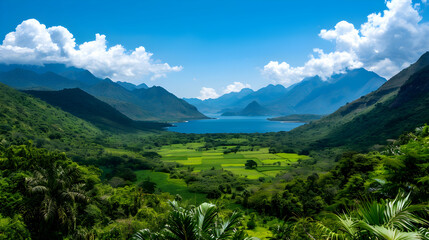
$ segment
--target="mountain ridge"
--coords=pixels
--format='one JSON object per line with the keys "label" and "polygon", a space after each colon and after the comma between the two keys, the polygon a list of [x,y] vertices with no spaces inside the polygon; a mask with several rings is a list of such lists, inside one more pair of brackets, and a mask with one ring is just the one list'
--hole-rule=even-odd
{"label": "mountain ridge", "polygon": [[[4,65],[0,64],[0,82],[3,82],[10,86],[23,90],[61,90],[67,88],[79,88],[107,103],[115,108],[128,117],[134,120],[147,121],[166,121],[170,122],[177,121],[183,121],[197,119],[206,119],[209,118],[199,112],[196,108],[180,99],[164,89],[166,91],[156,91],[160,94],[157,98],[162,99],[169,99],[170,102],[163,101],[164,105],[160,105],[153,98],[149,101],[148,99],[141,96],[136,96],[134,90],[144,89],[148,86],[140,84],[139,86],[131,84],[126,86],[135,86],[129,90],[109,79],[99,79],[86,70],[72,67],[68,67],[60,64],[48,64],[45,66],[21,65]],[[154,104],[158,108],[153,108]]]}

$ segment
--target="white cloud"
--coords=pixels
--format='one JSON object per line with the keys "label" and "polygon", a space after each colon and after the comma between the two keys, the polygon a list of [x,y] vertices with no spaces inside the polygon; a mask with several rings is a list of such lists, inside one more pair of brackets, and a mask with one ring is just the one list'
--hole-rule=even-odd
{"label": "white cloud", "polygon": [[45,24],[41,24],[35,19],[28,19],[17,26],[14,32],[8,33],[0,46],[0,62],[8,64],[27,64],[42,65],[48,63],[63,63],[67,65],[87,69],[97,76],[103,78],[108,77],[114,80],[128,81],[135,83],[141,83],[144,78],[150,77],[151,80],[161,77],[165,77],[167,73],[181,70],[182,66],[171,66],[166,63],[160,63],[152,59],[152,53],[146,51],[144,47],[139,47],[132,51],[128,51],[121,45],[117,45],[107,48],[106,35],[96,34],[96,39],[77,45],[73,35],[65,28],[61,26],[57,26],[46,28]]}
{"label": "white cloud", "polygon": [[221,95],[217,94],[216,90],[212,88],[202,87],[202,89],[200,91],[200,96],[196,98],[202,99],[200,100],[205,100],[210,98],[213,99],[217,98]]}
{"label": "white cloud", "polygon": [[429,24],[421,22],[422,18],[417,10],[414,6],[411,0],[392,0],[386,2],[387,9],[381,13],[373,13],[368,16],[368,20],[358,28],[346,21],[339,21],[334,28],[329,30],[324,29],[320,32],[319,36],[323,39],[335,42],[336,50],[330,53],[324,53],[317,49],[319,55],[315,57],[311,56],[310,60],[300,67],[292,67],[285,62],[280,63],[272,61],[264,67],[263,74],[283,84],[288,85],[298,82],[304,77],[318,75],[325,79],[333,74],[344,71],[349,68],[363,67],[367,69],[375,72],[384,77],[388,78],[395,74],[401,69],[416,61],[420,55],[429,50]]}
{"label": "white cloud", "polygon": [[234,82],[234,83],[229,85],[224,89],[223,93],[225,94],[233,92],[239,92],[244,88],[250,88],[252,87],[248,84],[244,84],[240,82]]}
{"label": "white cloud", "polygon": [[289,86],[301,81],[303,78],[319,75],[322,79],[326,79],[335,73],[339,73],[343,72],[348,68],[350,69],[362,67],[362,63],[356,60],[356,56],[353,54],[345,51],[339,52],[332,52],[328,54],[324,53],[322,49],[314,49],[314,52],[318,54],[317,56],[311,55],[310,60],[306,62],[304,66],[298,67],[291,67],[288,63],[284,62],[280,63],[276,61],[272,61],[265,65],[263,70],[263,74],[281,84]]}

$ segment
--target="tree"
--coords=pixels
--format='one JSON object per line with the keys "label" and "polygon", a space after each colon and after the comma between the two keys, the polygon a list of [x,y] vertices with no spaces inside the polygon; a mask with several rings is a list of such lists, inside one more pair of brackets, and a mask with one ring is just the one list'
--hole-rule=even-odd
{"label": "tree", "polygon": [[427,228],[419,228],[422,226],[429,226],[429,221],[423,218],[418,214],[426,214],[429,208],[429,205],[412,205],[409,199],[410,195],[398,194],[394,200],[383,200],[379,203],[375,201],[361,204],[355,211],[348,214],[336,215],[337,223],[336,230],[333,230],[321,224],[320,227],[326,234],[327,239],[384,239],[389,240],[404,239],[428,239],[429,232]]}
{"label": "tree", "polygon": [[[50,234],[57,235],[63,233],[67,233],[76,229],[76,220],[77,210],[76,201],[80,200],[85,201],[88,199],[85,192],[83,190],[83,184],[78,181],[79,174],[79,170],[75,165],[67,166],[62,166],[59,162],[55,162],[46,168],[40,168],[34,171],[33,176],[26,178],[26,182],[29,193],[37,195],[41,198],[34,198],[36,199],[40,199],[38,212],[39,211],[41,218],[45,223],[45,234]],[[60,236],[50,236],[51,240]]]}
{"label": "tree", "polygon": [[156,183],[151,181],[150,177],[148,177],[142,182],[141,182],[139,186],[141,187],[144,193],[154,194],[153,193],[155,192],[157,184]]}
{"label": "tree", "polygon": [[154,233],[147,229],[141,230],[134,235],[133,240],[165,240],[177,240],[181,239],[198,240],[229,240],[227,239],[238,240],[251,239],[242,231],[238,231],[236,227],[238,226],[241,216],[239,213],[235,212],[228,218],[222,220],[219,216],[219,210],[215,205],[208,203],[202,203],[201,205],[190,210],[187,210],[179,206],[177,202],[174,201],[169,203],[173,209],[168,218],[165,228],[158,232],[154,232]]}
{"label": "tree", "polygon": [[247,160],[245,164],[245,168],[248,169],[254,169],[256,168],[258,164],[253,160]]}

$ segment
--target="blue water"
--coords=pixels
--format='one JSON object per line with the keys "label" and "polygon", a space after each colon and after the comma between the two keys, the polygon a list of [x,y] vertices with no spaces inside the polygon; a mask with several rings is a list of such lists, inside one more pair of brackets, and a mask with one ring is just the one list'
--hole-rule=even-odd
{"label": "blue water", "polygon": [[216,116],[216,119],[194,120],[186,122],[174,123],[174,127],[167,128],[170,131],[185,133],[256,133],[276,132],[281,131],[289,131],[297,127],[302,125],[303,123],[282,122],[274,121],[268,121],[266,116],[262,117],[254,117],[232,116],[230,117]]}

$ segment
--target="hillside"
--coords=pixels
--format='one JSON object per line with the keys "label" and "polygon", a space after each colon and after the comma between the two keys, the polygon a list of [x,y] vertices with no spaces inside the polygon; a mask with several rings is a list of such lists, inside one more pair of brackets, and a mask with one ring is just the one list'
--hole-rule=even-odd
{"label": "hillside", "polygon": [[263,107],[256,101],[253,101],[247,105],[244,109],[238,112],[226,112],[221,115],[223,116],[260,116],[269,115],[271,111]]}
{"label": "hillside", "polygon": [[94,137],[100,134],[100,130],[91,124],[72,115],[50,105],[45,102],[0,83],[0,136],[2,144],[7,144],[11,143],[18,144],[22,144],[29,140],[31,140],[38,144],[51,141],[59,141],[64,143],[73,141],[79,141],[79,139],[85,139]]}
{"label": "hillside", "polygon": [[120,129],[123,130],[134,130],[138,129],[142,130],[159,129],[169,126],[168,124],[136,121],[130,119],[108,104],[103,102],[80,89],[77,88],[73,89],[66,89],[58,91],[26,91],[24,92],[41,99],[54,106],[60,107],[63,110],[92,123],[102,128],[106,128],[112,130]]}
{"label": "hillside", "polygon": [[163,88],[158,86],[156,86],[146,89],[142,88],[134,90],[132,93],[139,98],[139,106],[150,111],[153,116],[162,116],[163,119],[170,121],[181,121],[197,119],[206,119],[209,118],[199,112],[196,107],[177,97]]}
{"label": "hillside", "polygon": [[309,122],[311,121],[320,119],[322,117],[321,115],[309,114],[295,114],[291,115],[272,118],[268,118],[268,120],[273,121],[277,121],[294,122]]}
{"label": "hillside", "polygon": [[[164,91],[159,91],[158,88],[149,88],[144,84],[136,85],[124,82],[115,83],[109,79],[100,79],[96,77],[87,70],[70,67],[60,64],[48,64],[44,66],[20,65],[8,65],[0,64],[0,81],[12,87],[23,90],[61,90],[67,88],[79,88],[85,91],[112,106],[125,115],[133,120],[148,121],[182,121],[194,119],[203,119],[207,118],[191,105],[178,98],[164,89]],[[150,95],[146,97],[135,90],[144,90],[147,89],[154,89],[147,92]],[[159,98],[159,101],[154,101],[154,98]],[[158,96],[153,94],[158,92]]]}
{"label": "hillside", "polygon": [[427,107],[429,103],[429,94],[428,90],[429,80],[429,54],[426,53],[414,64],[397,74],[377,90],[350,103],[342,107],[335,112],[319,120],[293,130],[285,136],[288,139],[294,139],[311,148],[316,149],[335,147],[343,147],[361,150],[367,150],[380,144],[385,145],[387,139],[396,138],[402,133],[414,130],[418,126],[423,125],[429,121],[429,110]]}

